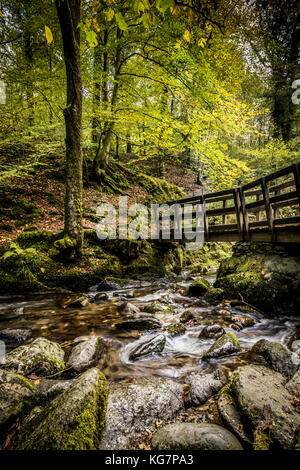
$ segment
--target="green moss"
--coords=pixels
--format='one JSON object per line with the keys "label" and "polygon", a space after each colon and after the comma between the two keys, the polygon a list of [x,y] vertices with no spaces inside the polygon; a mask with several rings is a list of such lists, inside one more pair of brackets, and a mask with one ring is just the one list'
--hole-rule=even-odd
{"label": "green moss", "polygon": [[239,342],[233,333],[229,332],[226,333],[227,335],[232,341],[236,346],[240,348],[240,344]]}
{"label": "green moss", "polygon": [[210,286],[207,280],[195,280],[189,287],[188,294],[194,296],[201,296],[203,295],[209,290]]}
{"label": "green moss", "polygon": [[254,439],[253,449],[256,451],[262,451],[269,450],[270,445],[272,441],[271,440],[269,433],[269,432],[261,430],[262,431],[256,431],[255,434],[255,441]]}
{"label": "green moss", "polygon": [[54,247],[58,249],[59,250],[65,250],[76,247],[77,243],[76,240],[68,236],[65,236],[64,238],[57,240],[54,243]]}
{"label": "green moss", "polygon": [[28,388],[32,391],[34,392],[36,391],[36,387],[25,377],[19,374],[14,374],[21,380],[23,381],[27,388]]}
{"label": "green moss", "polygon": [[166,326],[167,331],[168,329],[168,334],[173,337],[176,336],[184,334],[186,330],[186,328],[183,324],[179,323],[173,323],[175,324],[170,324]]}

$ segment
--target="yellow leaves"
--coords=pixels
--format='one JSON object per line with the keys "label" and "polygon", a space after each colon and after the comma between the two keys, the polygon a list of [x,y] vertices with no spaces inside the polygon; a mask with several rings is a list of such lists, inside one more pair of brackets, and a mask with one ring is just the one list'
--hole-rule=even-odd
{"label": "yellow leaves", "polygon": [[114,10],[110,7],[105,11],[104,10],[104,15],[107,21],[112,21],[113,18],[115,14]]}
{"label": "yellow leaves", "polygon": [[96,31],[96,32],[100,32],[101,29],[96,18],[94,18],[93,21],[93,26]]}
{"label": "yellow leaves", "polygon": [[171,8],[171,12],[172,14],[175,18],[179,18],[181,16],[182,12],[182,8],[180,6],[176,5],[175,6]]}
{"label": "yellow leaves", "polygon": [[184,41],[187,42],[191,42],[192,37],[191,30],[190,26],[188,25],[187,25],[184,31],[183,38]]}
{"label": "yellow leaves", "polygon": [[191,9],[188,9],[188,13],[187,18],[188,18],[188,22],[192,22],[196,16],[195,12]]}
{"label": "yellow leaves", "polygon": [[48,44],[51,44],[53,41],[53,35],[51,29],[47,26],[45,26],[45,33],[46,39]]}
{"label": "yellow leaves", "polygon": [[115,16],[116,22],[120,30],[125,31],[126,31],[128,27],[126,22],[121,12],[119,12],[115,14]]}
{"label": "yellow leaves", "polygon": [[92,10],[93,12],[97,12],[100,8],[101,6],[101,2],[98,0],[94,0],[92,6]]}
{"label": "yellow leaves", "polygon": [[198,46],[202,48],[204,48],[206,44],[206,39],[204,38],[200,38],[197,43]]}
{"label": "yellow leaves", "polygon": [[0,18],[3,17],[3,14],[1,10],[0,11]]}

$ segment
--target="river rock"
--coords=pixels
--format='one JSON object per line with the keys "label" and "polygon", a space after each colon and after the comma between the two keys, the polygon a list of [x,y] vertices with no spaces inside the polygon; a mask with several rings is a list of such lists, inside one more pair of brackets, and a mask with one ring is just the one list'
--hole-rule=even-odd
{"label": "river rock", "polygon": [[245,428],[242,416],[235,406],[235,402],[230,389],[230,385],[225,385],[222,389],[219,394],[217,404],[218,410],[223,422],[229,430],[233,432],[237,436],[241,442],[244,442],[251,446],[252,443],[252,438],[248,431],[247,427]]}
{"label": "river rock", "polygon": [[157,353],[161,352],[164,348],[166,341],[166,337],[163,333],[158,335],[144,336],[130,345],[132,349],[129,355],[129,360],[135,360],[141,357],[149,355],[153,353]]}
{"label": "river rock", "polygon": [[204,423],[200,424],[188,423],[176,423],[174,424],[170,424],[160,429],[153,434],[151,445],[153,450],[243,450],[241,445],[234,435],[224,428],[215,424],[208,424]]}
{"label": "river rock", "polygon": [[83,308],[89,305],[89,298],[84,296],[81,296],[74,299],[75,298],[68,298],[65,300],[61,302],[62,309],[63,308]]}
{"label": "river rock", "polygon": [[284,386],[286,380],[282,375],[263,366],[249,365],[237,369],[232,376],[230,384],[230,388],[238,410],[251,424],[253,432],[264,418],[265,420],[264,410],[269,407],[272,420],[272,425],[270,429],[270,436],[273,443],[287,450],[292,448],[297,430],[300,425],[300,416],[295,410],[291,404],[292,396]]}
{"label": "river rock", "polygon": [[30,329],[4,329],[0,331],[0,340],[5,342],[6,344],[10,346],[12,345],[17,346],[25,342],[26,340],[30,338],[31,334],[32,334]]}
{"label": "river rock", "polygon": [[7,354],[4,368],[25,375],[32,369],[42,363],[41,371],[41,375],[51,375],[61,371],[65,368],[64,359],[64,352],[60,346],[56,343],[43,338],[38,338],[29,344],[21,346],[15,349]]}
{"label": "river rock", "polygon": [[15,448],[18,450],[94,450],[98,448],[104,427],[107,396],[106,387],[106,380],[103,374],[96,368],[92,368],[75,380],[68,389],[52,401],[48,407],[41,413],[38,414],[36,419],[31,420],[23,427],[17,439]]}
{"label": "river rock", "polygon": [[108,300],[108,295],[105,293],[97,293],[93,298],[94,302],[97,303]]}
{"label": "river rock", "polygon": [[182,335],[185,333],[186,329],[186,327],[181,323],[174,323],[166,325],[166,329],[168,333],[171,337]]}
{"label": "river rock", "polygon": [[194,296],[202,296],[209,290],[210,286],[207,280],[196,280],[189,286],[188,293],[189,295]]}
{"label": "river rock", "polygon": [[49,401],[53,399],[62,393],[69,388],[72,383],[72,380],[64,380],[44,379],[40,378],[37,386],[36,387],[37,401],[44,403]]}
{"label": "river rock", "polygon": [[215,341],[215,342],[203,356],[203,359],[217,358],[220,357],[239,352],[241,349],[240,345],[238,341],[232,333],[225,333]]}
{"label": "river rock", "polygon": [[291,380],[288,381],[286,385],[287,390],[293,395],[296,396],[300,396],[300,370],[298,370],[291,379]]}
{"label": "river rock", "polygon": [[129,330],[127,329],[142,330],[146,330],[157,329],[161,328],[161,324],[158,320],[154,318],[149,316],[145,316],[141,315],[140,317],[134,319],[130,319],[119,322],[114,325],[118,329],[122,329]]}
{"label": "river rock", "polygon": [[100,358],[106,348],[105,344],[102,338],[98,336],[92,336],[88,337],[84,337],[75,339],[74,342],[76,344],[73,348],[66,364],[67,369],[71,368],[73,372],[77,373],[87,369],[93,365],[96,365],[96,363]]}
{"label": "river rock", "polygon": [[208,374],[193,372],[184,377],[184,381],[189,387],[189,392],[186,397],[186,402],[192,406],[198,406],[206,402],[209,398],[220,390],[224,384],[224,380],[221,380],[218,371]]}
{"label": "river rock", "polygon": [[132,316],[133,316],[140,313],[140,309],[135,305],[129,302],[123,302],[118,308],[118,312],[123,315]]}
{"label": "river rock", "polygon": [[261,339],[252,347],[251,352],[252,361],[253,360],[269,367],[289,378],[295,373],[299,366],[299,364],[295,363],[292,358],[292,353],[286,346],[276,342],[272,342],[265,339]]}
{"label": "river rock", "polygon": [[186,323],[191,320],[194,320],[196,317],[196,315],[192,312],[189,310],[187,310],[181,314],[180,319],[179,319],[181,323]]}
{"label": "river rock", "polygon": [[29,405],[31,405],[35,397],[36,387],[27,379],[17,374],[0,370],[0,430],[5,430],[11,425],[16,417],[24,412]]}
{"label": "river rock", "polygon": [[224,335],[225,331],[221,326],[217,324],[212,324],[214,325],[209,325],[203,328],[200,333],[198,338],[213,339],[217,339],[223,335]]}
{"label": "river rock", "polygon": [[183,392],[183,385],[175,382],[171,380],[159,377],[141,377],[136,379],[129,383],[123,382],[115,383],[110,387],[106,419],[106,427],[103,438],[100,445],[100,450],[122,450],[130,448],[130,439],[138,435],[147,428],[154,427],[157,421],[164,420],[173,420],[184,407]]}

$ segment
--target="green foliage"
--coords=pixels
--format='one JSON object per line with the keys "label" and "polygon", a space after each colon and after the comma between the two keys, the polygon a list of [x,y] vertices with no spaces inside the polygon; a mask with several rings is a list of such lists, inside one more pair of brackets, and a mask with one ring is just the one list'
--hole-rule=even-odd
{"label": "green foliage", "polygon": [[10,243],[10,249],[4,253],[3,257],[3,261],[4,261],[15,270],[16,276],[29,281],[36,281],[36,273],[43,273],[45,269],[42,265],[43,258],[39,252],[35,248],[31,247],[23,249],[15,242]]}

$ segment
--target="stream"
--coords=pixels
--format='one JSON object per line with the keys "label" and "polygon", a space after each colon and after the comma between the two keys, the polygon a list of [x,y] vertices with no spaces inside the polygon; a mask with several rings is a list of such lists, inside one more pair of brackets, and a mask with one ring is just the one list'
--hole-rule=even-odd
{"label": "stream", "polygon": [[[79,336],[98,335],[104,338],[109,347],[99,365],[109,380],[118,380],[141,376],[157,375],[172,378],[178,378],[190,371],[213,369],[221,363],[232,369],[248,361],[248,352],[258,340],[264,338],[288,345],[300,324],[300,318],[287,316],[272,318],[255,312],[247,313],[231,307],[225,303],[222,307],[208,304],[202,299],[184,295],[183,291],[193,280],[183,275],[182,279],[176,283],[163,279],[152,281],[132,281],[122,289],[101,292],[101,287],[93,287],[83,295],[89,296],[90,302],[86,307],[70,308],[63,308],[63,301],[70,296],[78,299],[78,295],[65,293],[54,294],[50,293],[27,296],[0,296],[0,330],[19,328],[30,329],[32,334],[28,342],[37,337],[43,337],[59,343],[68,351],[73,340]],[[134,343],[145,337],[154,335],[154,331],[121,330],[116,326],[119,322],[126,319],[126,314],[119,313],[120,305],[126,301],[138,307],[141,311],[155,302],[160,305],[160,310],[153,317],[161,322],[162,329],[167,335],[165,346],[162,352],[141,357],[134,361],[128,360]],[[214,343],[214,339],[199,339],[199,334],[205,324],[222,324],[226,331],[233,333],[239,341],[242,348],[240,353],[212,360],[208,363],[202,359],[202,355]],[[184,334],[173,337],[167,334],[166,326],[177,322],[185,310],[191,311],[198,320],[185,323],[186,329]],[[237,331],[233,326],[233,319],[253,319],[255,324]],[[100,292],[106,293],[106,300],[93,301]],[[212,286],[215,280],[215,273],[205,276]]]}

